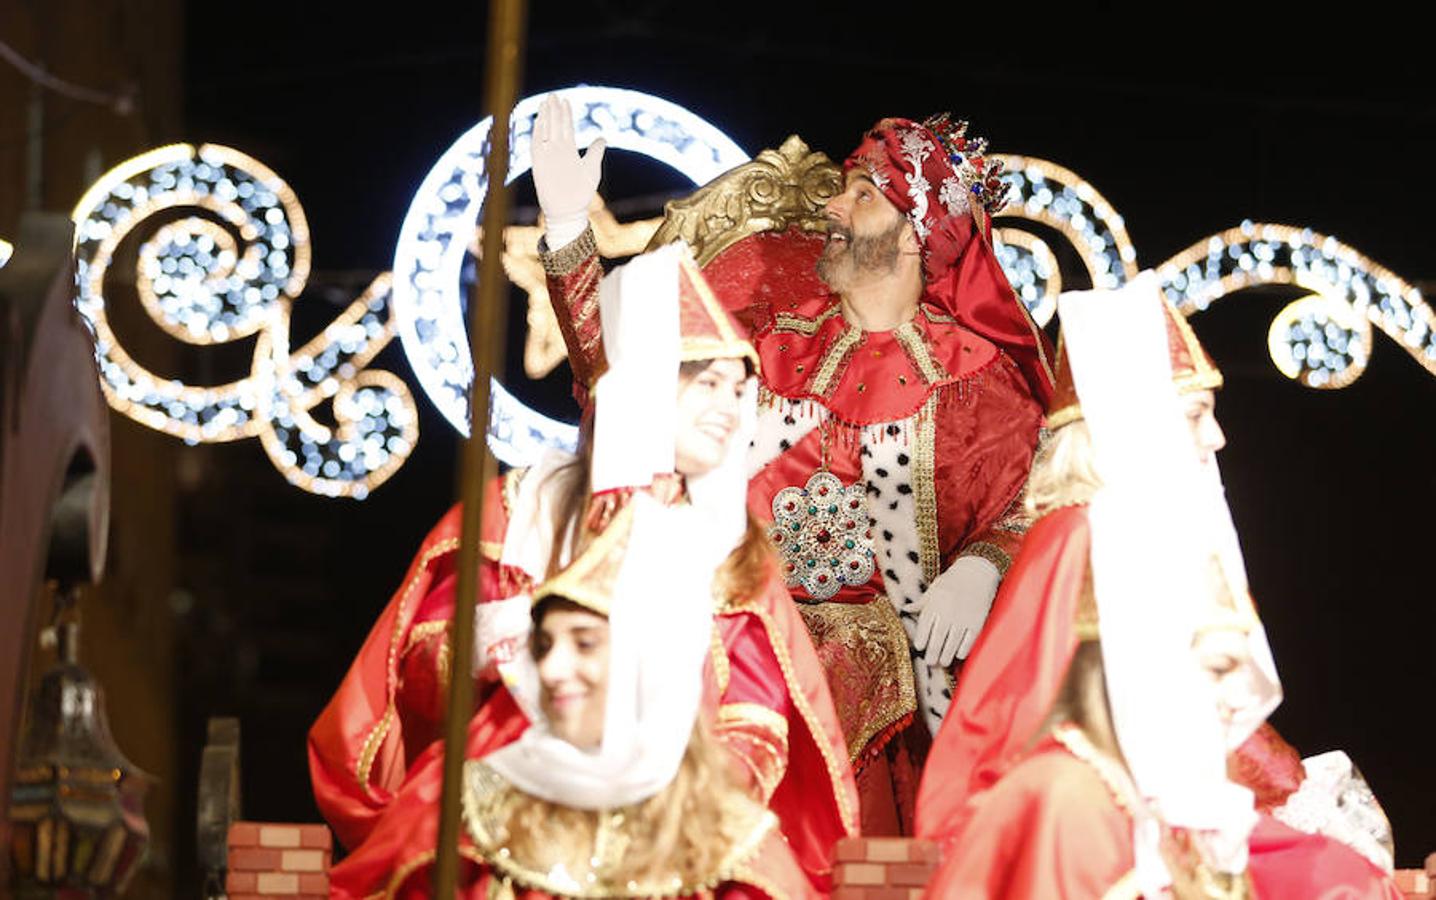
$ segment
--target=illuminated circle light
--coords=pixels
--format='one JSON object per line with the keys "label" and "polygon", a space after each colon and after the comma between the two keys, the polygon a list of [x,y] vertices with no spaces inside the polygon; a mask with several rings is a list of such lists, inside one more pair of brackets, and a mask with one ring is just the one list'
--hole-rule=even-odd
{"label": "illuminated circle light", "polygon": [[[94,331],[102,389],[112,408],[140,422],[194,444],[260,437],[270,457],[291,481],[311,491],[332,496],[363,497],[401,465],[417,438],[417,410],[409,390],[394,376],[361,370],[394,335],[387,316],[388,275],[380,276],[346,311],[295,354],[287,353],[290,306],[307,281],[310,263],[308,227],[300,204],[287,184],[259,161],[224,146],[177,144],[155,149],[118,165],[93,185],[75,207],[78,309]],[[147,371],[123,350],[108,324],[103,282],[120,242],[147,218],[172,209],[203,212],[166,224],[140,246],[136,267],[140,301],[157,325],[178,339],[205,346],[259,334],[250,375],[227,385],[194,386]],[[327,398],[334,398],[337,430],[319,426],[307,412]]]}
{"label": "illuminated circle light", "polygon": [[1436,375],[1436,317],[1418,289],[1386,268],[1334,238],[1296,227],[1249,222],[1197,242],[1157,268],[1167,296],[1188,316],[1229,293],[1258,284],[1293,284],[1317,295],[1300,299],[1281,311],[1269,330],[1269,348],[1274,364],[1286,375],[1314,388],[1336,389],[1352,383],[1364,370],[1371,352],[1370,325],[1380,328],[1428,371]]}
{"label": "illuminated circle light", "polygon": [[0,239],[0,268],[3,268],[9,261],[13,254],[13,246],[10,242]]}
{"label": "illuminated circle light", "polygon": [[[460,275],[487,188],[485,161],[492,118],[486,118],[460,137],[433,166],[414,197],[402,225],[394,259],[394,314],[405,353],[426,394],[458,431],[468,434],[468,391],[473,375],[463,317]],[[553,92],[570,103],[576,115],[575,138],[580,147],[604,137],[609,147],[635,152],[668,165],[699,186],[749,159],[748,155],[723,133],[683,107],[645,93],[609,87],[581,86]],[[545,435],[544,444],[569,444],[573,429],[527,408],[519,409],[511,396],[495,386],[491,416],[512,434]],[[521,99],[511,116],[510,182],[531,167],[530,142],[534,118],[545,94]],[[514,465],[534,461],[529,450],[507,445],[492,428],[488,442],[498,457]]]}

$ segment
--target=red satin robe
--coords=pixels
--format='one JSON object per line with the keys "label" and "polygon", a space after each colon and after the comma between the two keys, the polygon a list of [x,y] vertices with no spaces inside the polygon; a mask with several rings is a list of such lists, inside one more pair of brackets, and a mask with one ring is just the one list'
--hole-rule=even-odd
{"label": "red satin robe", "polygon": [[[354,848],[365,839],[420,753],[441,736],[447,696],[448,636],[458,578],[457,565],[462,509],[456,505],[436,524],[422,544],[400,586],[376,622],[336,692],[310,730],[307,746],[316,804],[344,846]],[[507,505],[514,482],[508,475],[489,485],[481,530],[482,552],[479,590],[484,597],[506,598],[528,587],[523,573],[497,563],[508,519]],[[482,691],[476,693],[476,705],[484,696]]]}
{"label": "red satin robe", "polygon": [[[1131,868],[1130,821],[1092,769],[1049,738],[1028,749],[1052,707],[1080,638],[1074,625],[1084,589],[1089,589],[1090,532],[1085,505],[1053,510],[1033,524],[965,668],[952,708],[934,743],[922,780],[918,808],[918,835],[941,843],[947,855],[928,892],[931,897],[1099,897]],[[1259,898],[1394,897],[1390,881],[1354,850],[1328,837],[1299,833],[1264,815],[1250,842],[1250,873]],[[1229,766],[1236,781],[1254,790],[1261,813],[1281,804],[1299,785],[1299,759],[1272,729],[1265,726],[1232,755]]]}
{"label": "red satin robe", "polygon": [[[927,896],[936,900],[963,898],[1005,900],[1077,900],[1139,896],[1134,879],[1132,820],[1095,769],[1049,737],[1043,740],[990,791],[976,799],[963,828],[948,845],[946,856],[929,884]],[[1402,896],[1392,881],[1360,855],[1330,838],[1296,831],[1264,815],[1250,837],[1248,873],[1257,900],[1398,900]]]}
{"label": "red satin robe", "polygon": [[[1072,506],[1053,511],[1034,524],[996,599],[991,615],[964,668],[962,683],[932,749],[918,796],[917,829],[919,836],[940,841],[949,840],[963,828],[971,799],[986,790],[1019,758],[1047,715],[1076,647],[1077,637],[1071,625],[1088,578],[1090,538],[1085,506]],[[1299,753],[1265,722],[1228,758],[1231,779],[1254,791],[1258,811],[1268,813],[1282,805],[1306,778]]]}
{"label": "red satin robe", "polygon": [[[707,709],[715,734],[750,778],[756,795],[766,799],[797,859],[819,891],[830,889],[835,841],[857,833],[858,801],[841,731],[818,659],[775,572],[757,595],[716,610],[714,647],[707,670]],[[453,609],[460,516],[457,506],[445,516],[423,544],[402,586],[379,619],[333,699],[310,730],[309,747],[311,773],[317,805],[346,847],[355,848],[365,841],[420,754],[440,737],[448,673],[446,628]],[[496,486],[484,520],[481,589],[490,599],[511,596],[529,587],[521,573],[498,564],[507,512],[503,498],[510,495]]]}
{"label": "red satin robe", "polygon": [[[749,482],[749,509],[761,521],[772,521],[775,494],[790,486],[802,487],[824,466],[846,485],[864,484],[875,563],[870,578],[819,601],[800,585],[791,588],[823,664],[862,792],[864,834],[911,833],[917,778],[929,739],[924,717],[938,718],[950,697],[951,673],[915,685],[907,635],[899,615],[957,556],[980,555],[1005,572],[1026,527],[1019,496],[1029,469],[1043,410],[1016,364],[993,343],[959,324],[928,298],[912,321],[891,332],[868,332],[848,326],[832,296],[812,272],[819,244],[805,236],[763,234],[741,241],[706,266],[703,272],[726,307],[754,330],[753,341],[762,362],[762,410],[755,452],[762,465]],[[543,253],[550,295],[568,348],[578,400],[605,366],[596,306],[601,268],[591,232],[554,253]],[[827,423],[804,431],[798,420],[800,411],[822,411]],[[802,561],[790,555],[784,565],[800,566]]]}
{"label": "red satin robe", "polygon": [[[432,881],[442,784],[443,744],[435,743],[417,758],[409,774],[363,844],[330,871],[331,896],[343,900],[378,897],[417,900],[434,896]],[[759,846],[728,879],[703,896],[721,900],[783,900],[818,896],[779,833],[771,831]],[[529,724],[508,693],[499,687],[470,721],[466,750],[468,758],[479,758],[516,740]],[[477,850],[465,828],[460,829],[458,896],[467,900],[487,900],[497,881],[494,871]],[[513,884],[513,898],[535,900],[555,895]]]}

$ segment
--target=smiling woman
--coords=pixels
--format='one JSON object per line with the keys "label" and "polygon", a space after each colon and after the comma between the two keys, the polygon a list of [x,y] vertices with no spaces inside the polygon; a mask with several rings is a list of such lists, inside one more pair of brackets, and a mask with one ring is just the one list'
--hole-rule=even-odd
{"label": "smiling woman", "polygon": [[537,626],[531,640],[531,653],[537,665],[541,687],[540,707],[554,735],[580,748],[591,749],[600,746],[603,734],[603,718],[607,685],[609,640],[607,618],[562,598],[551,600],[536,613]]}
{"label": "smiling woman", "polygon": [[[516,889],[557,896],[810,896],[806,878],[777,829],[777,819],[749,790],[700,715],[713,624],[708,578],[684,560],[683,549],[709,536],[709,519],[641,495],[625,507],[573,562],[535,590],[533,641],[506,671],[512,688],[472,719],[465,770],[462,897],[510,897]],[[369,840],[331,873],[336,896],[430,896],[433,784],[443,760],[436,747],[421,762]],[[533,725],[513,740],[514,702]]]}
{"label": "smiling woman", "polygon": [[[701,789],[731,777],[754,809],[770,809],[801,873],[789,896],[831,889],[834,842],[856,832],[857,798],[837,718],[816,656],[785,590],[767,538],[746,509],[744,460],[756,417],[755,353],[680,244],[641,257],[603,278],[596,293],[605,353],[583,395],[591,398],[579,454],[554,453],[532,469],[510,472],[486,511],[483,590],[478,609],[480,705],[471,724],[484,738],[469,748],[471,759],[517,738],[523,747],[548,746],[565,760],[617,754],[619,709],[654,682],[679,676],[681,659],[666,668],[646,661],[672,644],[680,630],[662,625],[690,581],[697,582],[703,623],[702,717],[676,778],[665,808],[652,808],[653,834],[633,841],[634,854],[670,840],[693,841],[685,830],[747,808],[730,797],[715,813]],[[447,664],[447,626],[454,603],[458,514],[447,515],[418,555],[415,569],[377,624],[340,689],[310,733],[310,758],[318,804],[358,861],[342,875],[357,891],[382,889],[373,872],[389,873],[405,859],[422,867],[423,836],[413,837],[408,819],[439,776],[433,763]],[[640,770],[610,761],[601,776],[583,776],[584,768],[519,751],[483,761],[506,781],[550,804],[588,809],[573,796],[604,796],[603,809],[635,803],[634,794],[617,801],[610,793]],[[641,633],[622,628],[623,606],[610,607],[609,595],[628,601],[629,592],[606,592],[602,561],[636,507],[654,507],[665,525],[634,545],[644,547],[656,582],[638,593],[659,607],[643,613]],[[525,820],[544,824],[560,818],[525,802]],[[476,846],[518,848],[506,838],[475,838]],[[698,849],[658,858],[705,860]],[[633,752],[650,755],[656,739],[650,734]],[[530,618],[531,600],[540,602],[541,620]],[[635,810],[629,821],[646,822],[650,813]],[[504,821],[506,813],[480,816],[484,822]],[[513,834],[549,833],[515,826]]]}

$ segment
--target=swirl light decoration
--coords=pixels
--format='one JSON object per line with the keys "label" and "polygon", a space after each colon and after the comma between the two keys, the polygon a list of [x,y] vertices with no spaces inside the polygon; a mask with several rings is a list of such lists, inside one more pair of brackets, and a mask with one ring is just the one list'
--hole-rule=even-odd
{"label": "swirl light decoration", "polygon": [[[407,385],[390,373],[364,369],[398,331],[421,385],[456,428],[467,434],[467,389],[471,378],[460,275],[486,190],[484,167],[491,119],[485,119],[461,136],[434,164],[411,203],[395,253],[396,279],[384,272],[332,323],[298,350],[290,349],[289,322],[292,303],[302,293],[310,268],[309,234],[302,207],[288,185],[262,163],[226,146],[177,144],[150,150],[111,169],[85,193],[74,209],[78,279],[77,307],[94,331],[103,392],[113,408],[139,422],[194,444],[258,437],[271,460],[293,484],[313,493],[362,499],[402,465],[417,441],[417,410]],[[732,140],[686,109],[639,91],[583,86],[558,91],[578,112],[577,140],[585,144],[601,136],[611,145],[667,163],[698,185],[749,158]],[[224,385],[189,385],[147,369],[122,348],[107,320],[105,280],[121,242],[155,216],[164,223],[139,246],[135,282],[142,305],[158,327],[182,342],[203,346],[256,337],[249,376]],[[495,382],[488,439],[497,456],[515,466],[535,460],[546,446],[574,446],[577,428],[532,411]],[[528,171],[531,127],[542,96],[523,99],[513,113],[510,179]],[[310,411],[331,398],[336,428],[317,422]]]}
{"label": "swirl light decoration", "polygon": [[[77,308],[94,332],[102,389],[111,406],[130,418],[194,444],[259,437],[272,462],[297,486],[320,495],[362,498],[404,464],[417,439],[417,410],[407,385],[390,373],[362,370],[394,334],[388,311],[389,277],[383,274],[323,332],[292,354],[289,347],[289,308],[305,287],[310,265],[308,227],[301,207],[289,186],[265,165],[235,150],[215,145],[174,144],[150,151],[109,170],[76,204]],[[135,288],[153,323],[175,338],[193,345],[214,345],[257,335],[249,376],[227,384],[192,386],[146,369],[123,349],[108,323],[105,281],[121,242],[149,218],[174,216],[139,245]],[[309,411],[331,397],[337,429],[316,422]]]}
{"label": "swirl light decoration", "polygon": [[[1313,292],[1286,305],[1273,320],[1267,335],[1272,361],[1283,374],[1312,388],[1333,389],[1347,386],[1362,374],[1372,351],[1372,324],[1376,325],[1428,371],[1436,375],[1436,316],[1417,288],[1348,245],[1307,229],[1246,221],[1239,226],[1201,240],[1155,267],[1167,297],[1188,317],[1237,290],[1263,284],[1292,284]],[[998,256],[1015,288],[1040,325],[1050,321],[1062,284],[1051,250],[1041,238],[1017,226],[1022,220],[1053,228],[1069,240],[1095,287],[1118,287],[1138,272],[1137,256],[1122,219],[1094,187],[1069,170],[1041,159],[1000,155],[1009,173],[1013,200],[997,222]]]}
{"label": "swirl light decoration", "polygon": [[[396,333],[425,392],[455,428],[466,434],[470,373],[460,277],[486,191],[484,163],[491,120],[484,119],[460,137],[432,166],[409,206],[395,251],[393,277],[385,273],[315,338],[293,351],[289,338],[289,313],[309,274],[310,253],[304,213],[291,189],[265,165],[229,147],[177,144],[141,154],[106,173],[75,206],[79,309],[93,328],[103,388],[110,405],[135,420],[193,443],[259,438],[268,456],[290,481],[311,493],[362,498],[402,465],[418,437],[413,395],[398,377],[365,368]],[[1372,351],[1372,324],[1400,343],[1426,369],[1436,374],[1436,318],[1416,288],[1348,246],[1308,230],[1249,222],[1202,240],[1156,267],[1168,296],[1189,316],[1234,291],[1259,284],[1294,284],[1313,291],[1280,311],[1268,333],[1271,356],[1282,373],[1314,388],[1340,388],[1360,376]],[[995,224],[999,259],[1022,300],[1041,324],[1050,321],[1063,283],[1056,255],[1032,224],[1055,231],[1071,244],[1094,287],[1119,287],[1138,272],[1137,254],[1121,216],[1091,184],[1061,165],[1032,157],[1004,155],[1012,202]],[[556,92],[574,106],[579,145],[604,137],[609,145],[663,162],[699,185],[750,159],[731,139],[686,109],[642,92],[581,85]],[[138,249],[136,285],[142,305],[160,329],[188,344],[209,345],[256,337],[249,376],[224,385],[191,386],[148,370],[121,348],[106,318],[105,278],[121,240],[156,215],[163,221]],[[528,408],[495,382],[487,441],[498,457],[512,465],[529,464],[548,446],[573,447],[577,429]],[[510,178],[530,169],[530,135],[541,96],[522,99],[513,113]],[[537,227],[514,227],[510,249],[528,263]],[[330,399],[337,427],[322,425],[310,413]],[[540,329],[557,329],[551,319],[540,318]],[[0,266],[11,248],[0,241]],[[552,334],[537,343],[559,347]]]}

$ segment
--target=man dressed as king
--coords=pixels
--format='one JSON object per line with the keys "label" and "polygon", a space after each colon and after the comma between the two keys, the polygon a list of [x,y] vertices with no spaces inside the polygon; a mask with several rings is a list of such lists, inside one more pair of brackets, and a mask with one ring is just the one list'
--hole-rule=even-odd
{"label": "man dressed as king", "polygon": [[[1012,290],[991,248],[990,218],[1004,203],[997,165],[984,159],[985,141],[966,135],[966,124],[941,116],[923,122],[884,118],[845,161],[840,192],[826,204],[827,236],[816,266],[822,287],[806,295],[785,293],[786,283],[761,285],[741,304],[722,298],[751,327],[762,370],[759,426],[749,454],[748,508],[768,525],[785,577],[823,664],[858,780],[865,834],[910,833],[917,782],[926,748],[946,712],[959,668],[976,638],[1026,526],[1020,498],[1053,382],[1047,343]],[[572,112],[553,98],[543,108],[533,136],[534,179],[547,225],[543,260],[581,401],[606,364],[596,312],[601,266],[587,215],[600,178],[601,144],[581,156],[574,145]]]}

